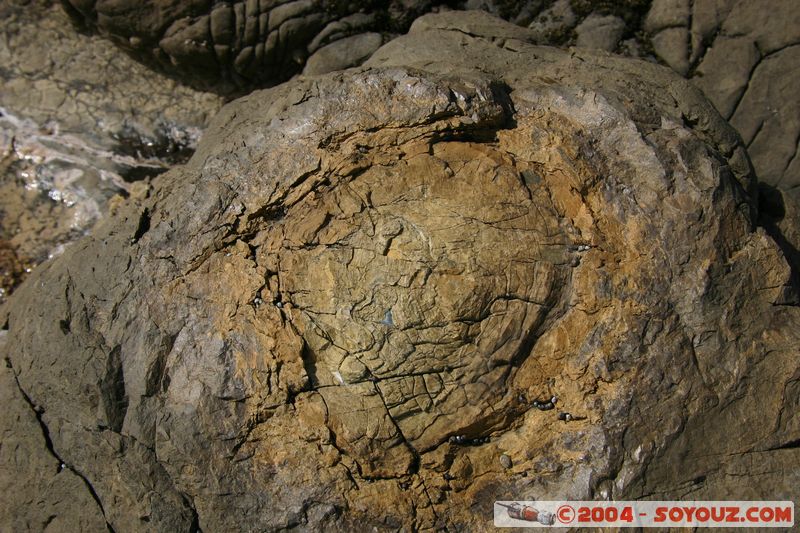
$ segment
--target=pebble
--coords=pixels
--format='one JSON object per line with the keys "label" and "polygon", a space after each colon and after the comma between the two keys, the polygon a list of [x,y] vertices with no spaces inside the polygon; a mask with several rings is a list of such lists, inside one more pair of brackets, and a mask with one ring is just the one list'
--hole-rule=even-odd
{"label": "pebble", "polygon": [[542,401],[536,400],[531,404],[535,407],[542,411],[552,410],[555,406],[553,402],[548,400],[549,401]]}
{"label": "pebble", "polygon": [[512,461],[510,457],[506,454],[502,454],[500,457],[500,464],[506,469],[510,469],[512,466]]}
{"label": "pebble", "polygon": [[458,435],[449,437],[448,441],[453,444],[464,445],[478,445],[488,443],[490,439],[488,436],[470,439],[463,435]]}

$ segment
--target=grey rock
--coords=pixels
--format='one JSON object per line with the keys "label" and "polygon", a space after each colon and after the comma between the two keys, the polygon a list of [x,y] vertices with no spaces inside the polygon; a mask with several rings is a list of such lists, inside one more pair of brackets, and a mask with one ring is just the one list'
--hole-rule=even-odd
{"label": "grey rock", "polygon": [[308,50],[310,54],[315,53],[319,48],[344,35],[348,35],[360,32],[367,31],[376,24],[376,14],[358,13],[353,14],[328,24],[322,31],[315,36],[308,46]]}
{"label": "grey rock", "polygon": [[369,32],[341,39],[319,49],[309,57],[303,70],[303,75],[318,75],[359,65],[365,61],[369,56],[383,44],[384,40],[382,34]]}
{"label": "grey rock", "polygon": [[763,176],[764,181],[787,190],[800,190],[800,155],[798,143],[800,136],[800,98],[795,90],[797,78],[791,74],[800,72],[800,46],[790,46],[762,58],[752,70],[748,82],[730,118],[731,124],[741,133],[751,155],[758,176]]}
{"label": "grey rock", "polygon": [[800,186],[800,171],[797,154],[799,95],[791,88],[798,63],[796,49],[800,42],[800,12],[792,0],[778,0],[768,3],[731,0],[698,0],[691,3],[691,18],[687,14],[687,3],[682,0],[664,0],[653,3],[643,26],[650,34],[654,51],[659,58],[678,72],[689,76],[702,90],[724,117],[730,120],[744,137],[757,174],[764,182],[790,190]]}
{"label": "grey rock", "polygon": [[528,27],[534,34],[536,41],[545,44],[550,43],[557,44],[561,44],[569,38],[571,32],[577,24],[578,20],[571,6],[570,0],[558,0],[535,17]]}
{"label": "grey rock", "polygon": [[0,418],[0,435],[3,444],[0,448],[0,489],[2,493],[0,500],[0,528],[9,531],[42,531],[49,527],[65,531],[106,531],[106,522],[100,508],[82,478],[68,467],[62,466],[62,462],[49,447],[49,436],[46,429],[37,419],[37,415],[19,389],[12,371],[4,363],[0,368],[0,397],[7,415]]}
{"label": "grey rock", "polygon": [[703,62],[698,65],[693,81],[713,103],[723,116],[730,118],[748,85],[750,80],[750,74],[758,63],[760,55],[754,43],[741,39],[718,37],[714,42],[713,47],[708,50],[703,58]]}
{"label": "grey rock", "polygon": [[[135,56],[152,65],[156,65],[196,86],[227,94],[250,90],[254,87],[275,85],[302,71],[307,59],[321,46],[357,33],[373,31],[392,33],[405,31],[415,17],[433,7],[429,0],[402,0],[344,3],[331,0],[299,0],[275,2],[248,0],[221,3],[204,1],[160,0],[125,0],[113,2],[90,0],[63,0],[66,10],[78,24],[109,38]],[[362,40],[358,45],[363,52],[365,44]]]}
{"label": "grey rock", "polygon": [[691,64],[696,65],[699,59],[706,51],[707,46],[713,43],[715,37],[724,21],[738,0],[696,0],[692,6],[691,29]]}
{"label": "grey rock", "polygon": [[592,48],[608,51],[612,51],[616,49],[625,30],[625,24],[623,20],[618,17],[611,15],[602,15],[592,14],[583,20],[575,29],[577,36],[576,46]]}
{"label": "grey rock", "polygon": [[669,66],[674,70],[682,75],[686,75],[690,69],[689,56],[689,30],[685,27],[671,27],[660,31],[652,37],[652,45],[657,55]]}
{"label": "grey rock", "polygon": [[689,0],[653,0],[644,21],[643,29],[649,32],[654,33],[666,28],[679,27],[687,27],[692,15],[692,2]]}
{"label": "grey rock", "polygon": [[478,10],[471,10],[463,12],[447,12],[437,15],[423,16],[414,21],[409,33],[417,33],[439,29],[458,30],[467,35],[485,36],[497,39],[515,39],[529,42],[533,37],[529,30],[509,23],[484,11]]}

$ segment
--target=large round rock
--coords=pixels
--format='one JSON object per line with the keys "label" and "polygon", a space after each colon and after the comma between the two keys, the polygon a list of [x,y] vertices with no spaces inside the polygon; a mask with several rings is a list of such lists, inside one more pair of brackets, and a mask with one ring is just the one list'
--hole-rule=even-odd
{"label": "large round rock", "polygon": [[[410,35],[384,46],[364,69],[305,79],[245,97],[224,108],[189,164],[165,175],[151,197],[131,205],[27,280],[7,308],[0,482],[10,506],[0,514],[11,529],[39,529],[54,520],[83,529],[245,531],[299,527],[318,530],[490,528],[494,500],[614,497],[793,499],[800,485],[782,473],[798,466],[797,347],[800,315],[780,234],[756,226],[755,184],[739,138],[689,83],[661,67],[587,51],[565,52],[532,46],[514,37],[519,28],[468,16],[419,19]],[[732,485],[728,469],[745,472],[754,456],[766,467]]]}

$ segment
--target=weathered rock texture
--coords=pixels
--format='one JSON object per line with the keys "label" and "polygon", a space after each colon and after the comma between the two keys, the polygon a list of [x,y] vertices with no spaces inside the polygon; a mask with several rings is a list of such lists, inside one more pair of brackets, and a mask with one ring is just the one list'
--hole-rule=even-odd
{"label": "weathered rock texture", "polygon": [[692,2],[690,19],[681,19],[671,31],[680,32],[683,42],[689,41],[679,59],[693,69],[692,79],[703,91],[726,119],[740,132],[747,146],[759,179],[800,196],[800,95],[795,87],[800,69],[800,11],[795,1],[777,0],[768,4],[742,1],[705,1]]}
{"label": "weathered rock texture", "polygon": [[108,210],[107,201],[117,193],[130,192],[130,182],[153,176],[188,158],[209,118],[223,105],[220,97],[190,89],[139,64],[102,38],[76,34],[60,7],[44,0],[20,3],[9,0],[0,0],[0,189],[0,240],[6,241],[22,265],[34,266],[83,234]]}
{"label": "weathered rock texture", "polygon": [[62,0],[76,19],[108,36],[138,57],[148,58],[186,79],[209,82],[222,91],[255,84],[274,84],[305,68],[307,74],[318,74],[360,64],[384,42],[403,32],[414,18],[427,11],[450,7],[485,10],[533,30],[530,39],[539,44],[588,47],[658,60],[695,81],[721,113],[743,136],[760,179],[799,195],[800,161],[798,157],[800,130],[800,97],[794,87],[797,76],[800,15],[794,0],[774,0],[766,4],[747,0],[477,0],[438,2],[424,0],[378,1],[351,4],[313,0],[225,2],[161,0],[133,1]]}
{"label": "weathered rock texture", "polygon": [[800,158],[798,154],[800,134],[800,96],[795,87],[800,65],[800,11],[795,0],[774,0],[767,2],[740,0],[660,0],[607,2],[600,0],[559,0],[555,2],[505,2],[488,0],[467,2],[473,7],[486,9],[533,30],[539,44],[573,45],[604,49],[627,55],[657,59],[693,81],[742,135],[760,180],[800,196]]}
{"label": "weathered rock texture", "polygon": [[377,31],[387,34],[403,32],[415,17],[430,10],[435,3],[428,0],[371,0],[364,2],[345,2],[333,0],[247,0],[228,2],[213,2],[209,0],[126,0],[113,2],[104,0],[62,0],[63,5],[75,20],[111,38],[138,57],[148,60],[199,83],[212,86],[219,90],[232,90],[236,87],[279,83],[301,70],[307,59],[319,53],[316,63],[332,63],[330,70],[340,68],[332,58],[322,59],[336,53],[338,62],[351,66],[360,62],[383,43],[384,37],[379,33],[372,39],[346,43],[347,37]]}
{"label": "weathered rock texture", "polygon": [[105,35],[137,57],[158,65],[190,82],[225,92],[279,83],[302,70],[314,75],[360,64],[384,42],[406,31],[414,19],[427,12],[454,9],[483,10],[524,26],[530,23],[543,24],[550,30],[540,36],[540,43],[557,44],[575,43],[615,50],[624,43],[633,44],[651,0],[626,0],[614,2],[606,0],[467,0],[372,0],[365,2],[342,2],[334,0],[258,0],[214,2],[207,0],[180,1],[176,0],[124,0],[112,2],[105,0],[62,0],[65,9],[79,25]]}
{"label": "weathered rock texture", "polygon": [[32,120],[44,130],[58,128],[61,133],[79,136],[84,143],[109,151],[118,146],[119,152],[134,156],[140,151],[138,164],[144,167],[149,155],[153,160],[151,166],[159,166],[159,156],[166,159],[169,153],[191,143],[192,130],[202,129],[223,103],[219,97],[190,89],[169,78],[151,71],[109,45],[104,39],[77,34],[70,26],[69,21],[59,7],[46,0],[34,0],[19,6],[11,0],[3,0],[0,4],[0,14],[4,21],[0,28],[0,78],[3,83],[0,106],[18,118]]}
{"label": "weathered rock texture", "polygon": [[[798,360],[800,312],[790,264],[780,246],[780,223],[758,227],[757,189],[741,140],[691,84],[663,67],[585,50],[567,52],[533,46],[512,36],[520,28],[470,14],[424,17],[403,37],[381,48],[363,69],[292,82],[236,101],[223,109],[189,163],[168,173],[150,197],[131,203],[24,283],[6,309],[0,461],[3,529],[37,529],[48,523],[121,531],[259,531],[298,527],[317,530],[489,530],[494,499],[685,497],[798,499]],[[539,410],[532,401],[557,395],[556,409]]]}

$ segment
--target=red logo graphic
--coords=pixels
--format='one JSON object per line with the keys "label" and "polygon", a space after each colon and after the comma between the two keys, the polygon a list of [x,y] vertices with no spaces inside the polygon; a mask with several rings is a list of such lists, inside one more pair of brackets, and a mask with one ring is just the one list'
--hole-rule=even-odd
{"label": "red logo graphic", "polygon": [[572,522],[575,518],[575,512],[574,508],[568,505],[563,505],[558,508],[557,513],[556,513],[561,523],[568,524]]}

